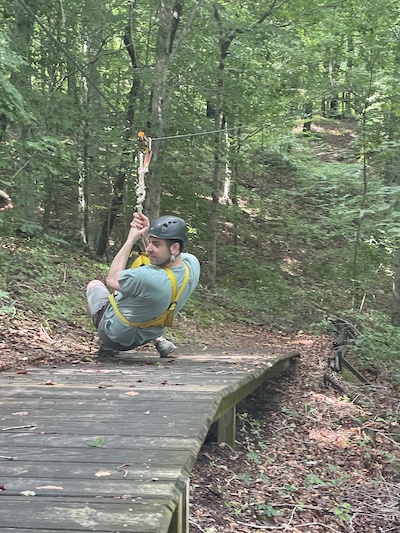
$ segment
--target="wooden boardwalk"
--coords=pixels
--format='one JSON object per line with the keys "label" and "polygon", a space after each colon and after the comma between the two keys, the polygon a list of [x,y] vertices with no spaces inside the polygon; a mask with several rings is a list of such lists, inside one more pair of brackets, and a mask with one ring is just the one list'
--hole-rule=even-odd
{"label": "wooden boardwalk", "polygon": [[136,352],[112,363],[91,363],[83,365],[38,368],[19,373],[9,372],[0,373],[0,532],[27,533],[74,533],[90,531],[113,533],[188,533],[188,497],[190,475],[198,454],[211,425],[216,422],[218,440],[234,446],[236,405],[265,381],[285,370],[299,354],[293,353],[278,356],[273,354],[182,353],[174,359],[161,359],[145,352]]}

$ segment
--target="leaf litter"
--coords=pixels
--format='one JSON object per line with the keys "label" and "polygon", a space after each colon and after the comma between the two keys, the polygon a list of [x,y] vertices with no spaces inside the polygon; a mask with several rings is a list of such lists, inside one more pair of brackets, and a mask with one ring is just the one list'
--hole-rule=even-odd
{"label": "leaf litter", "polygon": [[238,408],[238,422],[235,450],[210,442],[203,445],[191,477],[191,504],[190,533],[248,533],[262,530],[291,532],[392,533],[400,530],[399,486],[400,478],[400,433],[398,426],[400,400],[399,393],[388,383],[381,380],[368,390],[360,386],[357,403],[325,386],[323,377],[326,372],[332,339],[326,338],[302,346],[300,361],[284,374],[266,383],[263,399],[257,396],[248,397]]}

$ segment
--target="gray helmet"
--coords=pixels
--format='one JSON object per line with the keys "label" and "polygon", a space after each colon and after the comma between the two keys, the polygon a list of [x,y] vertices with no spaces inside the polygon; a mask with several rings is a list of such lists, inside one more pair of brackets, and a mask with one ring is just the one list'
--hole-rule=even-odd
{"label": "gray helmet", "polygon": [[175,240],[181,242],[182,245],[186,243],[188,238],[187,225],[185,221],[179,217],[166,215],[158,218],[153,221],[150,226],[149,231],[149,235],[153,237],[169,240]]}

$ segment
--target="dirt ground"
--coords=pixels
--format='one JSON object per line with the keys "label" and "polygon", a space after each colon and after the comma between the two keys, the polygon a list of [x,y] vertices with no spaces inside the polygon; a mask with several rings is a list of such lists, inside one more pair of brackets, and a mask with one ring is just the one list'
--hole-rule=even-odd
{"label": "dirt ground", "polygon": [[[353,382],[347,396],[323,385],[332,349],[332,338],[317,338],[301,334],[282,335],[269,332],[262,327],[232,326],[229,330],[219,327],[204,332],[188,321],[178,325],[199,349],[208,345],[236,351],[245,346],[247,351],[273,347],[277,353],[300,352],[300,359],[289,371],[266,384],[263,397],[251,397],[239,406],[235,449],[212,442],[212,430],[200,453],[191,478],[190,533],[246,533],[260,531],[311,532],[386,533],[400,531],[399,488],[400,472],[399,463],[400,431],[398,422],[400,401],[399,396],[382,377],[374,377],[369,388]],[[97,349],[97,338],[93,331],[81,329],[70,323],[42,324],[27,320],[3,322],[0,327],[0,370],[24,371],[28,366],[78,364],[93,360]]]}

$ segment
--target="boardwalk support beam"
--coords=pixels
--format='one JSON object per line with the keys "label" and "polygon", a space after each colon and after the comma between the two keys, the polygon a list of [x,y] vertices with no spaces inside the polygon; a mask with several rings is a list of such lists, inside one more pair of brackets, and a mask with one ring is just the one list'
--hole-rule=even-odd
{"label": "boardwalk support beam", "polygon": [[262,370],[259,374],[255,373],[254,379],[249,381],[246,385],[231,389],[222,399],[214,417],[214,422],[217,422],[217,442],[225,442],[234,449],[235,445],[236,421],[236,406],[244,399],[258,389],[261,393],[264,382],[278,375],[288,369],[292,362],[296,360],[300,356],[299,352],[291,352],[272,366],[269,371]]}
{"label": "boardwalk support beam", "polygon": [[227,443],[230,447],[234,448],[235,444],[236,426],[236,405],[235,405],[226,412],[226,413],[219,418],[217,422],[217,442],[223,442]]}
{"label": "boardwalk support beam", "polygon": [[190,481],[188,478],[185,483],[185,486],[181,494],[177,505],[174,512],[168,531],[168,533],[188,533],[189,529],[189,487]]}

